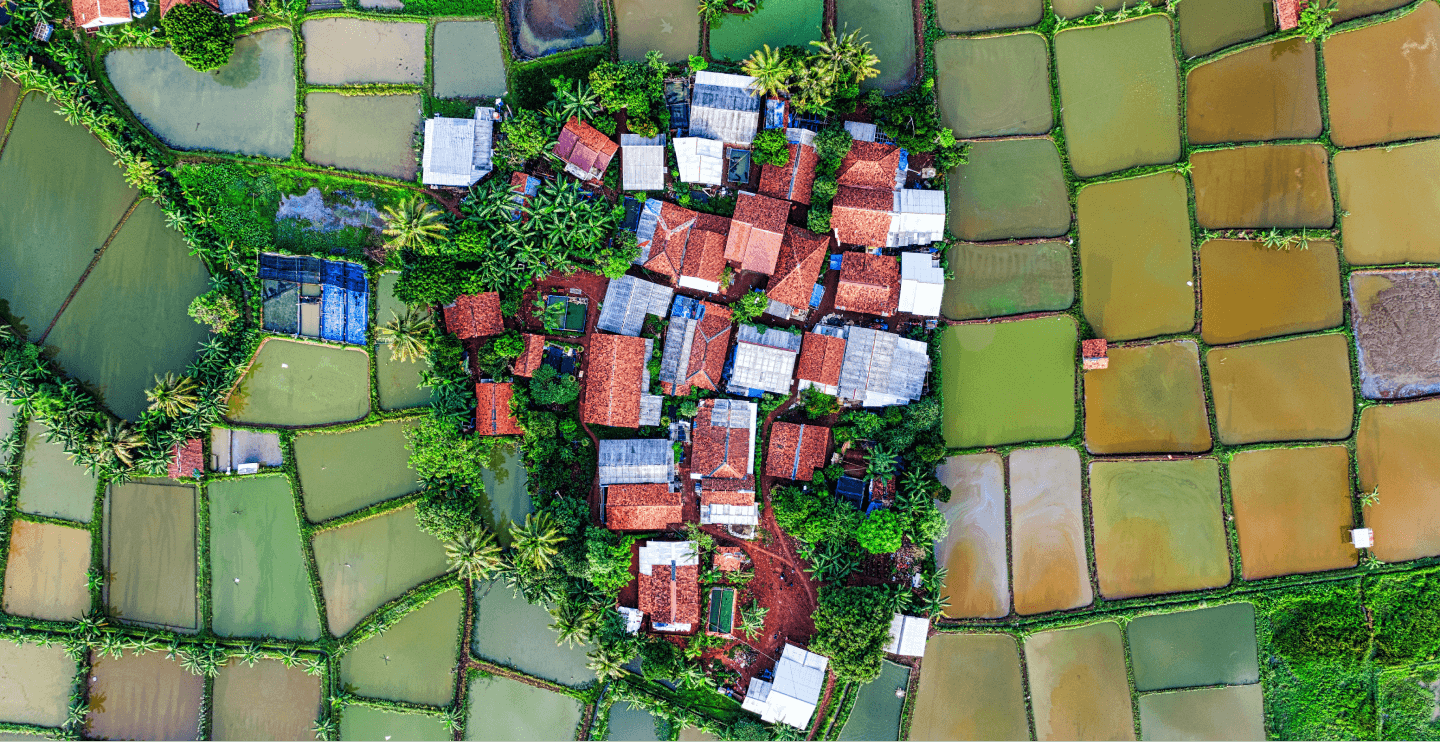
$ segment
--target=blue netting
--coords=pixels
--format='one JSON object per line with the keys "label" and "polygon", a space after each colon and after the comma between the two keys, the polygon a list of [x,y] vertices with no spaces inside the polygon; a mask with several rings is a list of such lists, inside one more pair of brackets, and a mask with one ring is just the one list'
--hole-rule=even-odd
{"label": "blue netting", "polygon": [[347,308],[346,296],[348,292],[341,288],[325,283],[322,287],[321,318],[320,335],[322,339],[339,342],[345,342],[345,332]]}
{"label": "blue netting", "polygon": [[357,345],[365,345],[368,314],[368,292],[346,291],[346,307],[345,342]]}

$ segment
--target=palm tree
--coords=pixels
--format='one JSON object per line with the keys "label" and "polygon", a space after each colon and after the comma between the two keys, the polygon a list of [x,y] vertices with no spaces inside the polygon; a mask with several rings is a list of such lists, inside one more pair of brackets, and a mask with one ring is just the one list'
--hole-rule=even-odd
{"label": "palm tree", "polygon": [[511,523],[512,542],[516,553],[516,561],[540,571],[549,569],[553,563],[552,557],[558,552],[558,546],[566,540],[547,513],[536,514],[532,513],[527,515],[523,526],[517,523]]}
{"label": "palm tree", "polygon": [[742,71],[755,79],[751,86],[751,91],[761,96],[770,95],[784,96],[789,90],[788,82],[793,72],[793,67],[789,61],[782,58],[780,51],[773,49],[767,43],[761,50],[757,50],[742,63]]}
{"label": "palm tree", "polygon": [[792,100],[797,112],[817,114],[829,112],[836,79],[828,66],[813,64],[800,65],[796,71],[793,88],[796,92]]}
{"label": "palm tree", "polygon": [[870,451],[867,457],[867,477],[883,481],[887,481],[893,477],[898,464],[898,456],[880,445],[876,445]]}
{"label": "palm tree", "polygon": [[697,663],[682,663],[676,670],[673,680],[682,687],[689,690],[693,690],[702,687],[708,679],[704,669]]}
{"label": "palm tree", "polygon": [[434,321],[430,313],[418,308],[409,307],[402,316],[392,313],[392,320],[379,329],[381,342],[391,345],[391,357],[393,361],[414,362],[425,356],[429,350],[425,338],[434,328]]}
{"label": "palm tree", "polygon": [[739,627],[740,631],[752,637],[757,636],[763,629],[764,621],[769,609],[753,601],[752,604],[741,611],[741,623]]}
{"label": "palm tree", "polygon": [[576,79],[573,91],[567,87],[556,89],[555,98],[559,105],[560,116],[567,120],[573,117],[587,122],[591,121],[600,108],[598,97],[583,80]]}
{"label": "palm tree", "polygon": [[879,58],[870,51],[870,46],[858,29],[836,37],[833,32],[828,32],[825,39],[810,42],[818,51],[817,55],[830,70],[835,77],[850,82],[859,83],[879,75],[878,64]]}
{"label": "palm tree", "polygon": [[442,213],[416,195],[411,195],[397,204],[384,206],[384,217],[387,223],[383,233],[388,239],[387,246],[392,248],[413,249],[423,252],[449,228],[441,221]]}
{"label": "palm tree", "polygon": [[168,371],[163,378],[157,375],[155,379],[155,386],[146,391],[146,398],[150,403],[149,410],[161,412],[166,417],[173,418],[196,410],[199,402],[198,388],[195,380],[187,376],[183,377]]}
{"label": "palm tree", "polygon": [[574,601],[568,600],[562,602],[550,611],[555,620],[549,627],[557,633],[556,646],[574,647],[577,643],[582,645],[590,641],[597,624],[597,617],[593,610]]}
{"label": "palm tree", "polygon": [[127,468],[133,464],[135,450],[146,444],[146,439],[144,435],[133,430],[127,422],[111,419],[106,422],[104,427],[93,432],[89,445],[89,451],[96,465],[103,467],[117,461]]}
{"label": "palm tree", "polygon": [[602,645],[588,653],[589,661],[586,666],[596,673],[597,677],[601,680],[607,680],[622,676],[626,671],[624,665],[629,659],[616,648],[606,645]]}
{"label": "palm tree", "polygon": [[461,535],[445,544],[445,550],[450,571],[456,571],[463,580],[486,579],[496,572],[503,564],[500,547],[495,543],[493,534],[485,531],[478,531]]}

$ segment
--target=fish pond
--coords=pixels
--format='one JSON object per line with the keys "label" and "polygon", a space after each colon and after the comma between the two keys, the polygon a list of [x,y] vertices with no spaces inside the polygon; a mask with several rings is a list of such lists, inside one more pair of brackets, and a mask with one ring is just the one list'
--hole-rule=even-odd
{"label": "fish pond", "polygon": [[1008,465],[1010,494],[1009,511],[1015,611],[1023,616],[1090,605],[1094,597],[1089,575],[1081,497],[1081,460],[1077,449],[1065,447],[1046,447],[1018,450],[1010,453]]}
{"label": "fish pond", "polygon": [[1431,104],[1440,96],[1440,10],[1440,4],[1418,3],[1412,11],[1396,19],[1332,35],[1323,41],[1331,141],[1339,147],[1352,147],[1440,135],[1440,108]]}
{"label": "fish pond", "polygon": [[8,559],[5,563],[3,601],[3,609],[7,614],[57,621],[75,621],[89,612],[91,600],[86,578],[91,562],[90,532],[84,529],[14,519],[9,541]]}
{"label": "fish pond", "polygon": [[343,17],[330,17],[305,21],[301,27],[306,49],[304,64],[305,80],[312,85],[339,86],[372,83],[423,85],[425,81],[426,53],[426,24],[410,22],[385,22]]}
{"label": "fish pond", "polygon": [[114,739],[191,740],[200,739],[201,707],[205,684],[204,676],[191,673],[182,667],[178,659],[167,659],[164,652],[158,651],[141,654],[126,649],[119,658],[93,656],[88,692],[90,708],[86,718],[86,732],[98,738]]}
{"label": "fish pond", "polygon": [[464,606],[463,594],[454,589],[441,594],[424,606],[411,612],[383,633],[369,638],[348,650],[340,659],[340,678],[343,685],[360,696],[434,706],[447,706],[453,694],[455,661],[459,650]]}
{"label": "fish pond", "polygon": [[616,703],[610,707],[608,719],[608,740],[635,742],[649,742],[661,740],[656,728],[657,718],[642,707],[627,703]]}
{"label": "fish pond", "polygon": [[1061,236],[1070,229],[1071,214],[1060,156],[1053,141],[1045,138],[976,142],[971,144],[968,162],[953,169],[948,180],[948,223],[950,230],[963,240],[980,241]]}
{"label": "fish pond", "polygon": [[391,421],[376,426],[339,433],[318,432],[296,436],[294,446],[300,486],[303,493],[306,517],[317,523],[390,499],[417,491],[420,487],[416,474],[409,466],[409,451],[406,445],[406,432],[414,429],[414,421]]}
{"label": "fish pond", "polygon": [[1318,446],[1244,451],[1234,454],[1229,467],[1229,478],[1244,579],[1250,580],[1281,575],[1340,569],[1355,566],[1359,558],[1347,535],[1353,524],[1350,454],[1344,446]]}
{"label": "fish pond", "polygon": [[1194,341],[1183,340],[1152,345],[1117,347],[1109,350],[1108,368],[1086,372],[1084,376],[1085,432],[1087,449],[1094,454],[1201,452],[1211,449],[1211,440],[1197,347]]}
{"label": "fish pond", "polygon": [[345,706],[341,715],[340,732],[341,739],[368,742],[376,740],[410,740],[416,742],[448,742],[454,738],[449,722],[439,716],[416,713],[402,713],[359,705]]}
{"label": "fish pond", "polygon": [[[378,347],[376,354],[376,369],[380,408],[389,411],[427,405],[431,402],[431,390],[420,386],[422,373],[431,368],[428,356],[411,362],[394,360],[388,347]],[[378,288],[376,323],[382,327],[393,319],[403,316],[407,310],[407,306],[395,298],[393,291],[399,277],[398,273],[390,272],[380,277]],[[422,312],[429,315],[429,308],[421,308]]]}
{"label": "fish pond", "polygon": [[511,49],[514,56],[520,60],[533,59],[573,48],[603,44],[607,41],[605,5],[598,0],[505,0],[511,33]]}
{"label": "fish pond", "polygon": [[946,281],[942,303],[942,313],[947,319],[960,320],[994,317],[1040,311],[1058,311],[1068,309],[1074,302],[1073,259],[1070,246],[1064,242],[1042,242],[1030,244],[994,244],[978,245],[955,242],[948,250],[948,265],[955,277]]}
{"label": "fish pond", "polygon": [[1011,612],[1007,559],[1004,467],[999,454],[983,453],[949,458],[936,471],[939,480],[952,492],[949,500],[938,506],[949,525],[946,535],[934,546],[937,565],[947,569],[947,577],[940,593],[950,602],[944,614],[952,618],[999,618]]}
{"label": "fish pond", "polygon": [[517,445],[502,445],[494,449],[482,472],[482,480],[485,486],[485,492],[480,498],[483,523],[497,536],[497,542],[507,546],[511,543],[510,524],[520,522],[534,509],[527,486],[528,477]]}
{"label": "fish pond", "polygon": [[879,677],[861,687],[847,720],[837,739],[842,740],[895,740],[899,738],[902,709],[905,703],[905,693],[908,689],[911,668],[886,661],[883,661]]}
{"label": "fish pond", "polygon": [[1206,357],[1220,442],[1229,445],[1269,441],[1300,440],[1335,440],[1349,437],[1353,422],[1355,400],[1353,396],[1347,338],[1339,333],[1239,347],[1209,349]]}
{"label": "fish pond", "polygon": [[314,92],[306,95],[305,160],[316,164],[412,181],[416,178],[417,167],[414,146],[421,118],[421,97],[417,95],[348,95],[326,92]]}
{"label": "fish pond", "polygon": [[[482,677],[476,676],[470,682],[468,690],[469,715],[468,730],[470,738],[517,740],[557,740],[574,738],[585,709],[575,698],[500,676]],[[525,713],[497,714],[498,709],[524,709]],[[611,722],[611,739],[621,739],[615,736],[615,713],[612,709]],[[654,734],[653,720],[650,725],[652,738]]]}
{"label": "fish pond", "polygon": [[1345,258],[1349,263],[1366,265],[1409,262],[1440,262],[1440,233],[1432,227],[1440,220],[1440,142],[1432,142],[1337,152],[1333,160],[1339,201]]}
{"label": "fish pond", "polygon": [[501,96],[507,92],[504,62],[498,30],[495,23],[490,21],[448,21],[435,24],[433,55],[434,95],[444,98],[471,98]]}
{"label": "fish pond", "polygon": [[64,646],[55,645],[46,647],[35,644],[21,644],[4,639],[0,641],[0,721],[58,727],[65,723],[68,716],[70,693],[76,682],[77,662],[66,654]]}
{"label": "fish pond", "polygon": [[310,583],[289,480],[281,476],[219,480],[209,485],[211,598],[213,605],[213,630],[221,636],[264,636],[312,641],[321,637],[318,612]]}
{"label": "fish pond", "polygon": [[199,629],[197,598],[197,500],[195,488],[167,480],[150,479],[110,485],[106,502],[105,527],[106,568],[110,575],[104,586],[110,614],[126,621],[185,630]]}
{"label": "fish pond", "polygon": [[1318,137],[1322,130],[1317,81],[1317,66],[1314,46],[1300,39],[1289,39],[1246,49],[1194,68],[1187,75],[1186,114],[1187,137],[1192,145]]}
{"label": "fish pond", "polygon": [[1311,241],[1305,250],[1279,250],[1267,248],[1258,242],[1231,240],[1210,240],[1201,245],[1199,258],[1202,304],[1201,338],[1208,344],[1224,344],[1331,328],[1341,325],[1343,314],[1338,258],[1334,244],[1327,241]]}
{"label": "fish pond", "polygon": [[1043,18],[1045,0],[934,0],[935,21],[943,31],[951,33],[964,33],[996,29],[1026,27],[1039,23]]}
{"label": "fish pond", "polygon": [[1203,609],[1138,617],[1128,624],[1127,633],[1136,689],[1143,691],[1221,684],[1234,685],[1257,683],[1259,676],[1255,630],[1255,610],[1253,604],[1241,602]]}
{"label": "fish pond", "polygon": [[862,89],[878,89],[886,93],[896,93],[914,83],[916,68],[916,41],[913,0],[836,0],[836,26],[841,30],[860,31],[870,43],[872,51],[879,59],[878,67],[879,75],[862,83]]}
{"label": "fish pond", "polygon": [[1048,55],[1045,38],[1032,32],[991,37],[937,40],[934,45],[937,98],[943,121],[960,138],[1001,136],[1047,133],[1054,125],[1051,103]]}
{"label": "fish pond", "polygon": [[313,740],[315,723],[321,708],[322,678],[308,674],[300,667],[287,667],[279,660],[263,659],[250,666],[234,660],[223,667],[213,681],[212,738],[218,740]]}
{"label": "fish pond", "polygon": [[1077,329],[1074,320],[1065,315],[990,324],[951,325],[942,337],[943,395],[947,412],[943,429],[947,446],[959,448],[1004,444],[1032,440],[1064,439],[1074,431]]}
{"label": "fish pond", "polygon": [[1262,688],[1257,684],[1147,694],[1140,696],[1138,705],[1143,739],[1151,740],[1208,739],[1261,739],[1266,737],[1266,729]]}
{"label": "fish pond", "polygon": [[727,58],[739,61],[747,58],[766,43],[777,49],[788,44],[809,49],[809,41],[822,39],[821,26],[824,10],[824,0],[768,0],[757,11],[743,16],[726,13],[719,28],[709,30],[710,52],[716,58]]}
{"label": "fish pond", "polygon": [[1360,491],[1368,493],[1378,489],[1383,495],[1377,503],[1364,509],[1364,526],[1374,529],[1375,545],[1370,551],[1380,560],[1393,562],[1440,554],[1440,461],[1433,453],[1440,448],[1440,400],[1427,400],[1403,404],[1366,407],[1362,412],[1356,443]]}
{"label": "fish pond", "polygon": [[1330,187],[1327,150],[1320,144],[1262,145],[1193,153],[1191,160],[1197,225],[1207,229],[1256,228],[1318,228],[1331,226],[1335,219]]}
{"label": "fish pond", "polygon": [[443,547],[435,537],[421,530],[416,523],[414,509],[410,506],[351,524],[319,532],[313,537],[313,547],[328,615],[328,628],[333,635],[340,636],[351,630],[365,617],[385,603],[398,597],[410,588],[445,572],[447,565]]}
{"label": "fish pond", "polygon": [[1115,622],[1103,622],[1076,628],[1045,631],[1028,636],[1024,645],[1036,736],[1040,740],[1108,739],[1113,740],[1134,740],[1133,717],[1121,629]]}
{"label": "fish pond", "polygon": [[699,15],[685,4],[678,4],[669,0],[616,0],[615,5],[619,56],[622,60],[642,61],[650,50],[660,51],[668,63],[684,61],[690,56],[698,53],[700,34]]}
{"label": "fish pond", "polygon": [[26,434],[26,443],[21,464],[18,505],[20,510],[29,513],[87,523],[92,519],[99,482],[75,462],[59,443],[46,441],[50,430],[42,423],[30,422]]}
{"label": "fish pond", "polygon": [[268,338],[262,345],[252,363],[231,394],[228,403],[227,418],[238,423],[284,426],[312,426],[357,420],[369,413],[369,357],[364,351],[274,338]]}
{"label": "fish pond", "polygon": [[[1178,4],[1176,10],[1181,48],[1184,55],[1192,58],[1211,53],[1226,47],[1263,36],[1277,29],[1274,14],[1267,3],[1250,0],[1189,0]],[[1082,0],[1062,0],[1068,3],[1083,5]]]}
{"label": "fish pond", "polygon": [[480,658],[538,677],[572,687],[593,681],[594,673],[587,668],[589,646],[568,647],[556,645],[554,633],[548,627],[554,620],[544,606],[532,604],[517,596],[499,580],[477,585],[472,651]]}
{"label": "fish pond", "polygon": [[[910,740],[1005,740],[1030,739],[1025,690],[1016,640],[1007,634],[951,634],[941,633],[928,640],[909,732]],[[982,673],[974,671],[978,666],[987,669]]]}
{"label": "fish pond", "polygon": [[1433,394],[1440,390],[1440,271],[1429,269],[1362,272],[1351,273],[1350,281],[1353,323],[1361,376],[1361,392],[1369,399],[1405,398]]}

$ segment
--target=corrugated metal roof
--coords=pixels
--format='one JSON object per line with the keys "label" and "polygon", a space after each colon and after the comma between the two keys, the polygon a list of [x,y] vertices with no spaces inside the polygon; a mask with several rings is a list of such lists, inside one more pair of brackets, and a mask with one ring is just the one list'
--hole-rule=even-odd
{"label": "corrugated metal roof", "polygon": [[642,191],[662,190],[664,186],[665,160],[664,135],[646,138],[624,133],[621,137],[623,189],[627,190]]}
{"label": "corrugated metal roof", "polygon": [[924,343],[903,338],[896,334],[859,327],[850,327],[840,376],[839,395],[842,399],[862,401],[865,406],[882,406],[907,403],[920,398],[930,366],[930,360]]}
{"label": "corrugated metal roof", "polygon": [[600,439],[598,450],[598,469],[600,485],[623,484],[669,483],[676,477],[674,451],[669,441],[662,439]]}
{"label": "corrugated metal roof", "polygon": [[719,140],[696,137],[683,137],[674,140],[678,168],[682,182],[721,185],[724,168],[723,145]]}
{"label": "corrugated metal roof", "polygon": [[637,338],[643,328],[645,313],[664,317],[674,292],[672,288],[646,281],[627,275],[609,284],[597,327],[606,331]]}

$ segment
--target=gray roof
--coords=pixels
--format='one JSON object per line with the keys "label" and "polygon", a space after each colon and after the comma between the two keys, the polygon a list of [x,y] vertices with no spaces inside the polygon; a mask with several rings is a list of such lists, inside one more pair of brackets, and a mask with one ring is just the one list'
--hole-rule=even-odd
{"label": "gray roof", "polygon": [[623,134],[621,138],[622,158],[622,177],[624,190],[647,191],[664,189],[665,159],[665,140],[663,135],[651,138],[644,138],[631,134]]}
{"label": "gray roof", "polygon": [[248,0],[219,0],[219,7],[221,14],[226,16],[239,14],[248,12],[249,8]]}
{"label": "gray roof", "polygon": [[732,373],[727,388],[731,393],[744,394],[751,388],[782,394],[789,392],[794,374],[796,359],[801,343],[801,337],[782,330],[773,329],[761,334],[753,326],[741,325],[738,332]]}
{"label": "gray roof", "polygon": [[662,439],[601,439],[598,448],[598,462],[599,482],[601,486],[616,484],[669,483],[676,475],[673,449],[669,441]]}
{"label": "gray roof", "polygon": [[900,337],[896,334],[859,327],[850,327],[840,374],[839,395],[841,399],[862,401],[866,406],[882,406],[907,403],[920,398],[930,366],[930,360],[924,343]]}
{"label": "gray roof", "polygon": [[663,317],[667,314],[674,289],[626,275],[618,280],[611,281],[607,289],[605,300],[597,324],[598,329],[638,338],[644,324],[644,318],[647,313]]}
{"label": "gray roof", "polygon": [[943,239],[946,220],[946,192],[938,190],[899,189],[894,192],[892,203],[892,218],[887,237],[887,246],[893,247],[928,244]]}
{"label": "gray roof", "polygon": [[693,136],[719,140],[724,142],[751,143],[758,128],[761,108],[760,99],[750,88],[755,79],[747,76],[707,72],[698,72],[692,95],[692,107],[689,133]]}
{"label": "gray roof", "polygon": [[437,117],[425,120],[425,138],[422,159],[422,184],[438,186],[466,187],[476,183],[493,169],[492,152],[494,119],[491,111],[477,108],[473,119],[464,119]]}
{"label": "gray roof", "polygon": [[876,138],[877,128],[875,124],[855,121],[847,121],[843,123],[845,128],[854,141],[860,141],[875,142]]}

